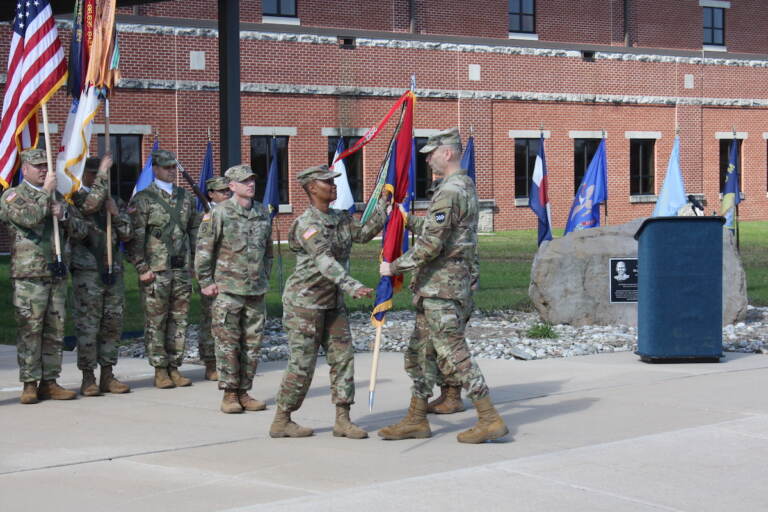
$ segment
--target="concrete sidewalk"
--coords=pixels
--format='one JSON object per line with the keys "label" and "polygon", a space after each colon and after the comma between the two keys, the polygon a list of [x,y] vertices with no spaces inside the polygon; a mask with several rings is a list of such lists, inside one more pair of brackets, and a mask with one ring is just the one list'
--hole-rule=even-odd
{"label": "concrete sidewalk", "polygon": [[[375,436],[375,430],[401,418],[410,396],[400,354],[383,353],[374,413],[366,411],[370,354],[357,355],[358,403],[352,417],[373,434],[370,440],[335,439],[331,433],[334,411],[330,403],[327,366],[320,364],[310,395],[294,419],[317,430],[314,437],[296,440],[267,437],[274,410],[273,398],[286,363],[261,364],[253,395],[268,399],[269,411],[228,416],[217,411],[221,395],[214,383],[202,381],[202,367],[187,366],[183,369],[195,380],[193,387],[159,391],[151,386],[151,369],[144,360],[121,359],[116,374],[133,385],[133,393],[27,406],[18,404],[19,387],[14,347],[0,346],[0,508],[3,512],[37,510],[75,511],[350,510],[378,510],[651,511],[745,511],[768,510],[768,495],[764,483],[768,454],[768,356],[731,354],[720,364],[648,365],[629,353],[531,361],[480,360],[497,406],[512,429],[508,441],[470,447],[456,442],[455,433],[474,424],[474,410],[445,417],[430,417],[435,437],[425,440],[386,442]],[[74,390],[80,384],[74,356],[67,353],[61,383]]]}

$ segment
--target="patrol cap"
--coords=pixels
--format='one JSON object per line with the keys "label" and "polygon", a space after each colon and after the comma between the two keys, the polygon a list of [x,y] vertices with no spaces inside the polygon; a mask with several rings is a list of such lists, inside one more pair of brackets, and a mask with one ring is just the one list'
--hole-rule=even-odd
{"label": "patrol cap", "polygon": [[296,177],[301,184],[305,185],[315,180],[323,180],[337,177],[341,175],[341,173],[331,171],[327,165],[316,166],[310,167],[299,172]]}
{"label": "patrol cap", "polygon": [[86,161],[85,165],[85,169],[86,171],[97,172],[99,168],[101,161],[101,159],[97,157],[89,157]]}
{"label": "patrol cap", "polygon": [[165,167],[175,165],[179,164],[178,163],[176,156],[172,151],[159,149],[151,152],[152,160],[152,164],[156,166]]}
{"label": "patrol cap", "polygon": [[47,164],[47,160],[46,151],[43,149],[38,149],[28,149],[21,152],[20,156],[22,163],[27,163],[32,165],[36,165]]}
{"label": "patrol cap", "polygon": [[429,137],[425,146],[421,148],[420,153],[430,153],[442,145],[459,145],[460,147],[461,141],[458,128],[455,127],[441,131],[436,134]]}
{"label": "patrol cap", "polygon": [[213,191],[228,190],[229,179],[223,176],[218,176],[206,180],[205,184],[208,191]]}
{"label": "patrol cap", "polygon": [[234,182],[241,182],[255,176],[255,174],[252,170],[251,167],[245,164],[241,164],[234,166],[230,167],[225,173],[225,177]]}

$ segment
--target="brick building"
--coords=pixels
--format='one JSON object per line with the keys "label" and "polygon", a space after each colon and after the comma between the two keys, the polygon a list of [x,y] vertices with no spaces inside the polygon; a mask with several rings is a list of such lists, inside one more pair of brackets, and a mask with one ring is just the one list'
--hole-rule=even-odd
{"label": "brick building", "polygon": [[[293,175],[302,168],[327,161],[340,134],[348,145],[382,117],[416,74],[416,135],[419,145],[437,129],[458,125],[466,138],[471,131],[476,139],[478,188],[487,228],[500,230],[536,227],[536,218],[527,206],[528,188],[540,132],[544,130],[554,225],[563,228],[577,184],[602,135],[606,136],[609,179],[608,223],[614,224],[650,214],[663,181],[676,130],[681,138],[681,162],[687,192],[702,195],[709,211],[717,208],[728,145],[735,136],[741,143],[742,191],[741,219],[768,219],[768,13],[761,0],[678,0],[670,3],[647,0],[502,0],[469,2],[456,0],[384,0],[376,2],[301,0],[240,0],[242,159],[266,176],[269,138],[277,136],[283,164],[281,233],[308,203]],[[191,174],[198,174],[209,132],[218,147],[217,1],[211,0],[174,0],[120,9],[118,19],[123,79],[110,106],[117,163],[113,181],[120,194],[127,196],[157,133],[161,147],[176,151]],[[354,191],[360,202],[368,197],[385,151],[388,133],[368,145],[348,166]],[[55,143],[62,130],[69,100],[62,89],[50,103]],[[416,193],[423,197],[430,171],[420,160]],[[0,32],[0,54],[7,55],[11,29],[6,25]],[[65,46],[69,44],[69,19],[61,17],[58,24]]]}

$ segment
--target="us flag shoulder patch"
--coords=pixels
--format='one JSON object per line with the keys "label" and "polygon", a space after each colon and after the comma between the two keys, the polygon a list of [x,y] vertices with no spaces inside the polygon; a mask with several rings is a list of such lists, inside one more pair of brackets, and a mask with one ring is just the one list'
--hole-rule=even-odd
{"label": "us flag shoulder patch", "polygon": [[307,229],[302,235],[303,240],[308,240],[318,233],[318,231],[314,228],[310,227],[312,228]]}
{"label": "us flag shoulder patch", "polygon": [[202,221],[209,221],[211,217],[211,214],[209,213],[205,213],[202,219]]}
{"label": "us flag shoulder patch", "polygon": [[6,198],[6,202],[10,202],[14,200],[16,198],[17,194],[15,191],[11,191]]}
{"label": "us flag shoulder patch", "polygon": [[127,207],[127,213],[131,214],[136,212],[137,210],[136,206],[132,205],[131,205]]}

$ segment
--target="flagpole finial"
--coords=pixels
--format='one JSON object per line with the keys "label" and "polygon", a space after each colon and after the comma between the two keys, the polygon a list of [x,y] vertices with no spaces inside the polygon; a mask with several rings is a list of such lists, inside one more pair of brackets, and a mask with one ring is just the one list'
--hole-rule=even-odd
{"label": "flagpole finial", "polygon": [[605,129],[601,129],[602,137],[604,140],[606,136],[606,132]]}
{"label": "flagpole finial", "polygon": [[410,78],[410,89],[411,91],[415,91],[416,87],[416,75],[417,74],[413,73]]}
{"label": "flagpole finial", "polygon": [[732,132],[734,140],[736,138],[736,134],[737,134],[735,126],[732,126]]}
{"label": "flagpole finial", "polygon": [[541,122],[539,128],[541,137],[544,133],[544,126],[543,122]]}
{"label": "flagpole finial", "polygon": [[210,142],[212,141],[211,134],[211,130],[210,125],[207,129],[208,142]]}
{"label": "flagpole finial", "polygon": [[676,136],[679,136],[681,130],[679,125],[677,125],[675,129],[675,132]]}
{"label": "flagpole finial", "polygon": [[470,125],[470,136],[473,136],[474,132],[474,126],[472,125]]}

